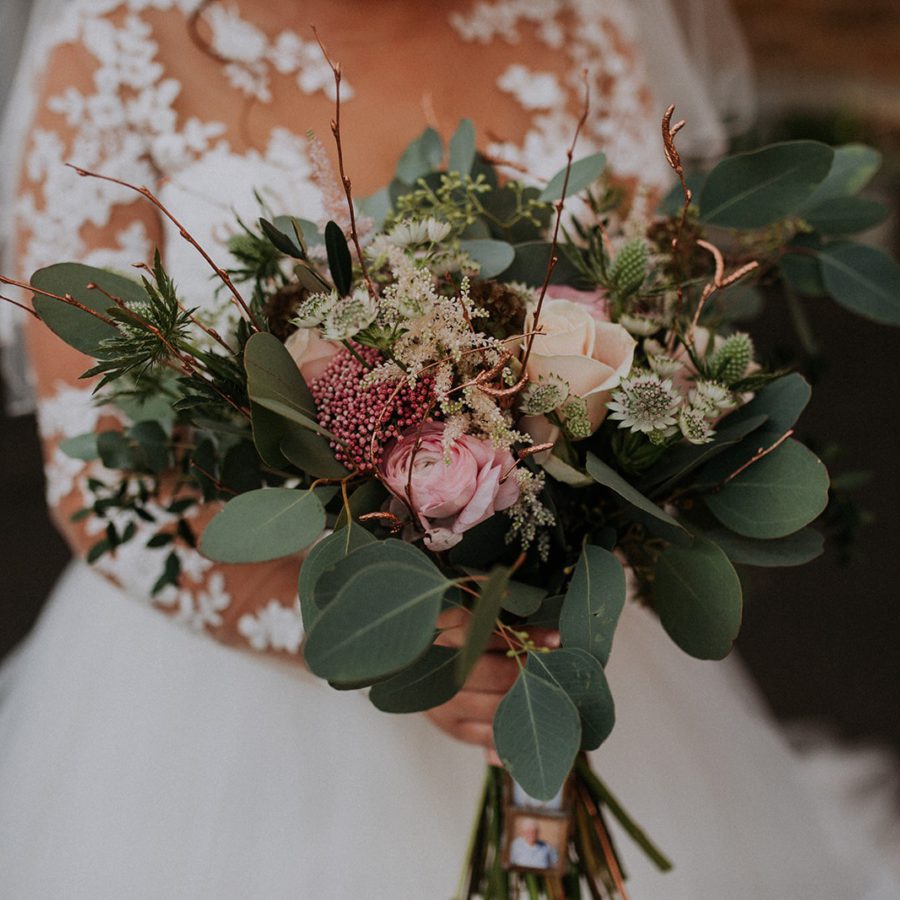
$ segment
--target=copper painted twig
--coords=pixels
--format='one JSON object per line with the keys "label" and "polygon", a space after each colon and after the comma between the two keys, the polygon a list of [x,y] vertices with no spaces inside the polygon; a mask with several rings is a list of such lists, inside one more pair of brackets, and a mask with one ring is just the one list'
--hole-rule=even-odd
{"label": "copper painted twig", "polygon": [[794,429],[789,429],[767,448],[760,448],[754,456],[729,475],[716,490],[721,490],[730,482],[755,463],[771,453],[775,450],[794,434]]}

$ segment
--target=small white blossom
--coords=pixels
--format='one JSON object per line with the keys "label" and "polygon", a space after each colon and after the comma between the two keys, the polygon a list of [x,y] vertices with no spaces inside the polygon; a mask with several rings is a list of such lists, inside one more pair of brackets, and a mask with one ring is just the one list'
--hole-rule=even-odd
{"label": "small white blossom", "polygon": [[340,300],[336,291],[311,294],[298,307],[291,323],[300,328],[309,328],[320,324]]}
{"label": "small white blossom", "polygon": [[388,240],[397,247],[405,247],[419,245],[427,242],[438,244],[450,234],[451,226],[432,217],[420,220],[405,220],[394,227],[388,235]]}
{"label": "small white blossom", "polygon": [[329,310],[322,323],[322,337],[327,340],[340,341],[347,340],[365,329],[375,321],[377,314],[376,304],[365,288],[361,287],[356,289],[350,297],[342,298]]}
{"label": "small white blossom", "polygon": [[725,386],[713,381],[698,381],[690,392],[689,397],[690,404],[708,417],[714,417],[724,410],[733,408],[736,404],[733,394]]}
{"label": "small white blossom", "polygon": [[541,376],[538,382],[530,382],[521,395],[520,405],[523,413],[530,416],[546,414],[559,407],[568,399],[570,389],[568,383],[558,375],[552,374],[546,377]]}
{"label": "small white blossom", "polygon": [[690,443],[699,445],[709,443],[716,433],[711,424],[706,418],[701,410],[691,407],[683,407],[679,415],[679,427],[683,435]]}
{"label": "small white blossom", "polygon": [[669,379],[662,380],[656,373],[643,373],[623,380],[607,406],[610,411],[610,419],[620,421],[619,428],[628,428],[633,432],[641,432],[646,434],[661,433],[664,437],[674,433],[677,420],[677,412],[682,400]]}

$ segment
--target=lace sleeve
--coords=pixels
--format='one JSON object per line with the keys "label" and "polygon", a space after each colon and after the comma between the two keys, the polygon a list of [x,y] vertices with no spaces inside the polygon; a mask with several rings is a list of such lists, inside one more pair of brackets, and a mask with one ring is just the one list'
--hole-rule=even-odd
{"label": "lace sleeve", "polygon": [[[115,19],[93,18],[54,50],[43,77],[38,111],[30,134],[17,209],[20,276],[26,277],[37,268],[66,259],[127,271],[135,261],[149,259],[155,244],[167,251],[166,235],[152,209],[119,187],[75,175],[66,161],[152,187],[159,185],[159,169],[153,164],[161,152],[199,155],[217,130],[214,125],[198,123],[175,129],[171,104],[178,91],[177,83],[167,80],[155,60],[153,43],[144,22],[134,14]],[[302,631],[295,605],[299,559],[286,559],[259,566],[221,566],[211,563],[180,539],[174,546],[182,570],[179,585],[151,594],[171,547],[147,547],[148,539],[176,518],[159,507],[155,522],[144,522],[129,541],[97,561],[96,567],[130,594],[161,609],[191,627],[223,642],[298,658]],[[29,348],[37,382],[39,423],[44,440],[47,495],[55,519],[76,554],[83,555],[102,538],[106,522],[92,517],[73,523],[72,514],[94,501],[87,482],[108,480],[110,473],[97,462],[86,464],[61,452],[60,440],[115,423],[108,412],[94,405],[90,386],[78,378],[90,362],[37,323],[29,326]],[[190,523],[197,534],[214,510],[205,507]]]}

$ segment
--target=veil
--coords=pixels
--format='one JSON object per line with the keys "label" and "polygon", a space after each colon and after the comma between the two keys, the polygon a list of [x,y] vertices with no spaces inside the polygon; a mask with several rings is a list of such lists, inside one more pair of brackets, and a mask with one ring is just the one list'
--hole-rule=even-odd
{"label": "veil", "polygon": [[[755,99],[749,55],[728,0],[606,0],[630,4],[650,83],[656,96],[660,114],[668,103],[677,101],[677,115],[690,123],[679,139],[685,157],[701,161],[713,158],[725,150],[729,133],[738,133],[749,126],[755,115]],[[0,93],[0,272],[8,273],[16,271],[14,212],[18,179],[26,148],[26,135],[37,103],[37,78],[55,34],[55,27],[75,0],[3,0],[0,16],[0,59],[5,69],[19,56],[15,74],[0,69],[0,84],[11,84],[4,104]],[[0,349],[6,393],[6,404],[10,414],[23,414],[34,409],[32,386],[22,336],[22,312],[0,301]]]}

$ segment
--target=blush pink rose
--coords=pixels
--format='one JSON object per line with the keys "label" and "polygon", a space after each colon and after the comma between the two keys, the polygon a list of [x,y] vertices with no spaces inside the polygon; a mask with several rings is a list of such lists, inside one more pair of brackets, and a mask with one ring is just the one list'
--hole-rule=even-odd
{"label": "blush pink rose", "polygon": [[322,375],[334,356],[343,349],[339,344],[323,339],[316,328],[299,328],[288,337],[284,345],[294,360],[307,384],[311,383]]}
{"label": "blush pink rose", "polygon": [[464,532],[515,503],[519,495],[519,485],[514,477],[502,478],[514,467],[514,459],[508,450],[495,448],[490,442],[467,435],[457,437],[446,451],[443,445],[444,423],[434,422],[409,431],[387,450],[382,465],[382,478],[396,498],[392,503],[392,511],[399,515],[411,509],[425,535],[426,545],[437,552],[448,549],[460,541]]}
{"label": "blush pink rose", "polygon": [[547,289],[547,298],[569,300],[580,304],[588,308],[595,321],[610,322],[608,292],[604,289],[599,287],[590,291],[579,290],[566,285],[551,285]]}

